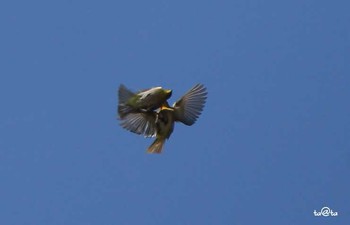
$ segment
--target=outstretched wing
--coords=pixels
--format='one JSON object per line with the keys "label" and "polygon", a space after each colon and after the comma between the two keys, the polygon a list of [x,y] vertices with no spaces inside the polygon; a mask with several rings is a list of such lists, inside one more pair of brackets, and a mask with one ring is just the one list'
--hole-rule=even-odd
{"label": "outstretched wing", "polygon": [[197,84],[186,93],[181,99],[174,103],[173,108],[174,106],[174,111],[175,121],[179,121],[189,126],[194,124],[201,113],[204,107],[207,97],[207,92],[205,87],[201,84]]}
{"label": "outstretched wing", "polygon": [[138,112],[136,113],[129,113],[124,116],[121,120],[120,125],[127,130],[140,135],[144,135],[146,137],[152,137],[156,136],[156,113],[154,112]]}

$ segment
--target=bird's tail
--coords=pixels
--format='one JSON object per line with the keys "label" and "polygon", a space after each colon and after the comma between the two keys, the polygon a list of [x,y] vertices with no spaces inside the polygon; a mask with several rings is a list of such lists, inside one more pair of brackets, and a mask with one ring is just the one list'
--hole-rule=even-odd
{"label": "bird's tail", "polygon": [[161,139],[157,138],[156,139],[147,150],[147,153],[156,153],[158,154],[162,152],[162,149],[165,142],[165,139]]}
{"label": "bird's tail", "polygon": [[121,84],[118,91],[119,102],[118,107],[118,113],[120,117],[121,118],[122,118],[126,115],[132,111],[133,111],[133,108],[131,106],[127,105],[128,100],[134,95],[134,93],[128,89],[123,85]]}

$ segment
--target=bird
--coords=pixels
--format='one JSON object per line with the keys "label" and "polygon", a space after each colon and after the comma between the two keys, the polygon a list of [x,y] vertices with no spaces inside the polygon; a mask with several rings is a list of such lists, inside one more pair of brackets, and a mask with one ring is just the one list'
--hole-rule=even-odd
{"label": "bird", "polygon": [[156,118],[154,122],[156,131],[155,136],[156,138],[152,144],[148,147],[147,152],[148,153],[161,153],[165,142],[168,138],[169,139],[174,129],[175,121],[174,111],[173,109],[169,107],[168,103],[166,102],[159,110],[156,115]]}
{"label": "bird", "polygon": [[193,125],[201,114],[207,99],[207,91],[203,84],[198,84],[193,87],[190,90],[171,106],[169,106],[168,102],[164,101],[160,107],[154,110],[146,110],[142,109],[128,113],[121,120],[121,126],[126,129],[137,134],[143,135],[146,137],[155,137],[154,141],[147,150],[147,153],[161,153],[166,140],[169,139],[174,129],[175,122],[180,122],[188,126]]}
{"label": "bird", "polygon": [[118,91],[118,99],[119,97],[118,110],[119,118],[122,119],[128,114],[134,112],[145,112],[152,111],[160,107],[166,100],[170,98],[172,94],[172,90],[168,89],[164,89],[161,87],[155,87],[141,91],[135,93],[131,91],[122,84],[121,84]]}

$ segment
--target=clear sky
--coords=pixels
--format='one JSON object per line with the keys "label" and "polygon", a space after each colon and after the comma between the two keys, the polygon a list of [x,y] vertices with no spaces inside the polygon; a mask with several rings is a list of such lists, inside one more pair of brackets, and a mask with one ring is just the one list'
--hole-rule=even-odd
{"label": "clear sky", "polygon": [[[172,225],[331,224],[350,225],[350,87],[350,1],[299,0],[291,1],[238,0],[234,1],[108,1],[74,0],[52,1],[4,1],[0,2],[0,179],[0,225]],[[208,87],[208,100],[203,113],[195,125],[189,127],[178,123],[161,156],[144,153],[153,140],[142,137],[121,129],[116,118],[117,90],[119,85],[124,84],[134,91],[159,85],[173,90],[171,104],[198,82]],[[339,213],[338,217],[314,217],[314,210],[319,211],[325,206]]]}

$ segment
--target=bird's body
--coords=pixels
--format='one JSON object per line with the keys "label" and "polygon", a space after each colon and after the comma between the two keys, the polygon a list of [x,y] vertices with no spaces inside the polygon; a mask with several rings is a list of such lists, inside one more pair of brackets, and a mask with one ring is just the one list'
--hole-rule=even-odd
{"label": "bird's body", "polygon": [[157,113],[155,122],[156,130],[156,138],[154,142],[152,144],[147,150],[148,153],[161,153],[165,142],[171,135],[174,129],[175,120],[174,117],[174,113],[173,109],[161,107],[160,111]]}

